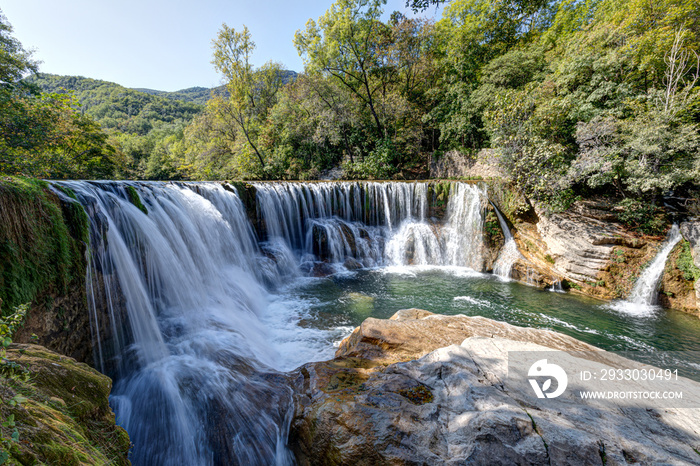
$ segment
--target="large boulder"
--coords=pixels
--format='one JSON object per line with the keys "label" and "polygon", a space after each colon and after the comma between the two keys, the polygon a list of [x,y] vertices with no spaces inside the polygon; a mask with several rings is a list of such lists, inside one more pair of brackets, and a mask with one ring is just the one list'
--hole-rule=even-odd
{"label": "large boulder", "polygon": [[[18,436],[16,442],[8,442],[4,446],[9,454],[8,464],[37,464],[126,465],[130,464],[128,457],[131,444],[126,431],[115,424],[115,416],[110,407],[108,399],[112,385],[111,379],[85,364],[37,345],[25,344],[12,344],[7,352],[7,360],[27,371],[30,379],[26,382],[21,379],[4,379],[0,387],[0,417],[4,420],[13,419],[15,426],[4,431],[7,436],[15,428]],[[13,399],[21,401],[17,405],[8,401]]]}
{"label": "large boulder", "polygon": [[[597,370],[602,362],[612,365],[636,364],[566,336],[545,330],[525,329],[479,317],[437,316],[422,310],[401,311],[390,320],[368,319],[342,344],[335,360],[308,364],[297,370],[295,394],[297,406],[291,429],[290,444],[300,464],[350,464],[367,465],[396,464],[543,464],[570,465],[593,464],[700,464],[700,409],[651,409],[642,405],[620,403],[609,405],[597,401],[581,402],[568,393],[556,399],[534,400],[527,384],[516,383],[507,377],[509,352],[570,350],[569,363],[578,370]],[[684,380],[685,388],[700,393],[700,384]],[[640,389],[636,384],[624,383],[623,389]]]}

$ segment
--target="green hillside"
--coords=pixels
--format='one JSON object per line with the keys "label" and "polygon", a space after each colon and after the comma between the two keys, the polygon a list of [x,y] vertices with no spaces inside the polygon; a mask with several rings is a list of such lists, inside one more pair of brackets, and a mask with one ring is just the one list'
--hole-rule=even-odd
{"label": "green hillside", "polygon": [[196,103],[195,100],[203,100],[190,90],[181,91],[173,94],[183,95],[182,99],[144,92],[124,87],[118,84],[84,77],[51,75],[42,73],[31,76],[26,80],[37,85],[45,92],[72,92],[82,112],[96,120],[104,129],[117,131],[130,134],[145,135],[155,128],[162,126],[188,122],[203,109],[203,103]]}
{"label": "green hillside", "polygon": [[223,90],[223,85],[214,89],[202,87],[194,87],[171,92],[142,88],[138,88],[132,89],[136,91],[177,101],[194,103],[200,105],[204,105],[210,99],[212,92]]}

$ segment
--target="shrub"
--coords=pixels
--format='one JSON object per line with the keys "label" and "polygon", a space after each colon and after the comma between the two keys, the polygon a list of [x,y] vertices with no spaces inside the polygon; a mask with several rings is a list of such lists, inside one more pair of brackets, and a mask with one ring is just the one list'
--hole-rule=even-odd
{"label": "shrub", "polygon": [[636,199],[626,198],[617,204],[618,211],[617,216],[618,220],[624,225],[629,228],[642,233],[650,235],[662,235],[668,223],[665,215],[663,211],[654,205]]}

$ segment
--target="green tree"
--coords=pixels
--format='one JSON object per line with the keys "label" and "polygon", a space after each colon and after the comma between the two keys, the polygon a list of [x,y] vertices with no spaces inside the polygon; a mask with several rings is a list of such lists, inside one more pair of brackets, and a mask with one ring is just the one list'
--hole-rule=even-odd
{"label": "green tree", "polygon": [[[226,88],[229,95],[226,100],[222,97],[215,99],[210,109],[222,120],[236,126],[242,133],[258,160],[262,169],[265,169],[265,156],[257,140],[258,133],[276,99],[277,93],[282,85],[282,70],[280,65],[270,62],[257,69],[252,66],[251,59],[255,46],[247,26],[240,32],[223,24],[213,45],[214,51],[213,63],[217,71],[221,73],[226,81]],[[235,141],[235,132],[230,132],[231,139]]]}
{"label": "green tree", "polygon": [[317,22],[311,19],[307,22],[305,30],[296,32],[294,42],[299,53],[304,59],[307,72],[313,73],[318,72],[332,77],[344,86],[367,107],[374,121],[376,133],[381,138],[384,134],[384,127],[377,108],[377,95],[384,84],[382,77],[386,58],[382,53],[382,46],[385,42],[388,28],[379,20],[387,0],[337,0]]}

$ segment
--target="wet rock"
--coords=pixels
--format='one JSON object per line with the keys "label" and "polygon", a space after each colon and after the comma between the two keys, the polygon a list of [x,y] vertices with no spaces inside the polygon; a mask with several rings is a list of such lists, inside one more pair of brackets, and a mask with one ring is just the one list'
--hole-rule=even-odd
{"label": "wet rock", "polygon": [[314,277],[325,277],[333,274],[336,272],[332,265],[326,262],[314,262],[311,271],[311,275]]}
{"label": "wet rock", "polygon": [[355,259],[353,258],[348,258],[343,262],[344,267],[348,270],[357,270],[363,268],[363,265]]}
{"label": "wet rock", "polygon": [[[507,376],[508,351],[525,351],[594,349],[589,345],[551,331],[521,328],[479,317],[439,316],[420,310],[401,311],[389,320],[368,319],[342,344],[334,360],[308,364],[297,370],[295,394],[297,406],[291,429],[290,443],[299,464],[535,464],[539,465],[628,464],[635,461],[644,464],[696,464],[699,457],[694,449],[700,440],[700,417],[697,409],[676,409],[652,410],[637,406],[610,406],[571,399],[567,393],[556,399],[534,400],[528,384],[513,383]],[[600,361],[612,364],[632,363],[601,350],[587,357],[574,353],[567,356],[567,369],[593,370]],[[692,390],[700,390],[700,384],[688,381]],[[462,338],[459,342],[446,347],[437,346]]]}
{"label": "wet rock", "polygon": [[328,234],[325,227],[317,224],[312,225],[313,250],[313,254],[318,258],[322,260],[326,259],[330,257],[330,250],[328,238]]}
{"label": "wet rock", "polygon": [[350,250],[351,255],[357,258],[357,247],[355,235],[351,227],[344,222],[340,222],[339,227],[342,234]]}

